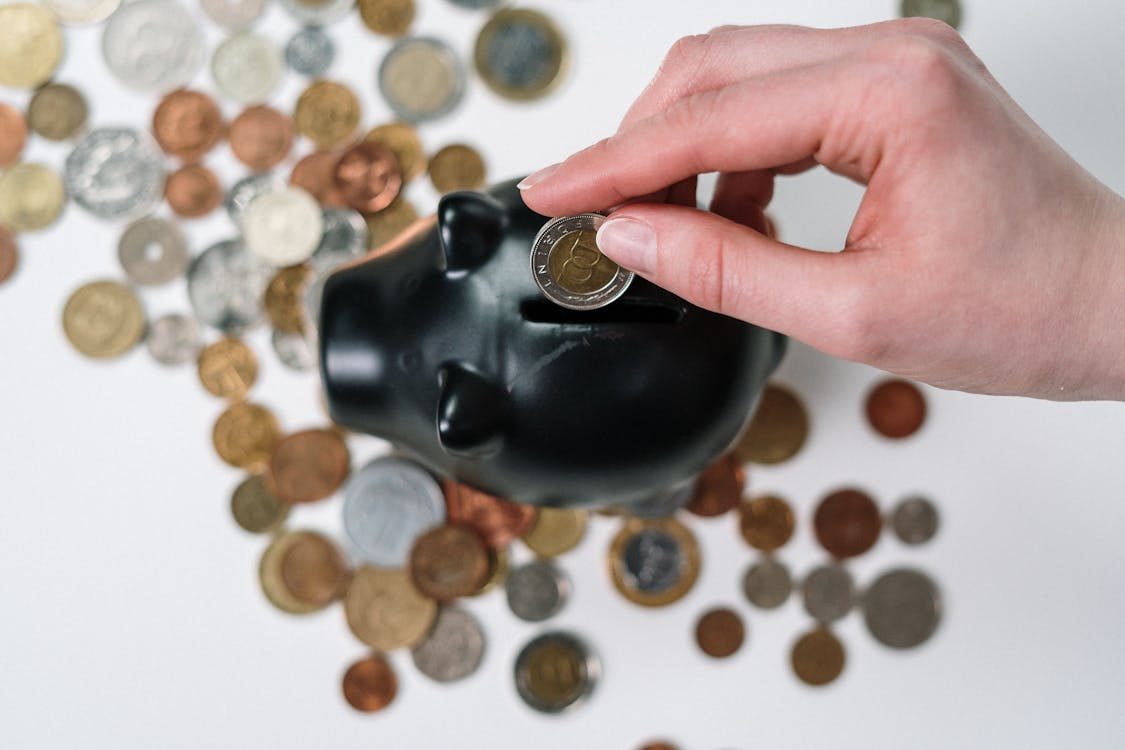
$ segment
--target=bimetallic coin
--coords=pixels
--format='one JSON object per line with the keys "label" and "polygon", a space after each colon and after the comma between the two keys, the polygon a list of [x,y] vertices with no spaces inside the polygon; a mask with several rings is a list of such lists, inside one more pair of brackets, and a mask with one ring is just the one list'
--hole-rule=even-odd
{"label": "bimetallic coin", "polygon": [[596,243],[596,233],[606,218],[598,214],[581,214],[551,219],[540,229],[534,240],[531,255],[531,269],[534,280],[545,297],[563,307],[576,310],[596,309],[608,305],[623,295],[633,280],[634,273],[621,267],[601,253]]}
{"label": "bimetallic coin", "polygon": [[0,284],[4,283],[11,278],[18,266],[19,260],[19,251],[15,236],[5,227],[0,224]]}
{"label": "bimetallic coin", "polygon": [[466,87],[466,74],[457,54],[449,45],[438,39],[426,37],[414,37],[400,40],[384,57],[378,72],[379,87],[384,99],[398,118],[414,124],[439,118],[452,112],[461,101]]}
{"label": "bimetallic coin", "polygon": [[186,238],[176,223],[157,217],[149,217],[134,222],[123,233],[118,244],[118,258],[122,267],[131,280],[140,285],[148,286],[164,284],[184,275],[189,262],[189,256]]}
{"label": "bimetallic coin", "polygon": [[223,202],[223,190],[218,178],[209,168],[198,164],[187,164],[169,174],[165,182],[164,197],[170,208],[178,217],[189,219],[200,218],[211,213]]}
{"label": "bimetallic coin", "polygon": [[365,135],[364,140],[375,142],[387,147],[394,155],[399,164],[403,182],[407,183],[425,171],[427,166],[427,158],[419,135],[413,127],[405,123],[396,122],[375,127]]}
{"label": "bimetallic coin", "polygon": [[345,673],[342,683],[342,690],[346,701],[356,710],[368,713],[376,712],[388,706],[394,699],[397,693],[397,678],[391,665],[383,655],[375,654],[352,664]]}
{"label": "bimetallic coin", "polygon": [[86,356],[102,359],[115,358],[126,354],[140,342],[145,332],[145,314],[140,302],[130,288],[116,281],[96,281],[84,285],[75,291],[68,300],[63,310],[63,325],[66,336],[75,349]]}
{"label": "bimetallic coin", "polygon": [[407,563],[411,547],[421,533],[445,521],[445,506],[441,488],[433,477],[415,463],[396,457],[382,457],[374,460],[352,475],[344,489],[343,521],[346,534],[356,548],[356,554],[363,561],[383,567],[400,567]]}
{"label": "bimetallic coin", "polygon": [[325,149],[350,143],[354,138],[361,116],[361,107],[358,99],[351,89],[344,85],[333,81],[317,81],[310,85],[298,98],[294,118],[297,131],[314,142],[318,148]]}
{"label": "bimetallic coin", "polygon": [[289,186],[280,190],[259,196],[247,208],[242,218],[242,224],[245,242],[249,251],[265,262],[278,267],[295,265],[309,259],[321,240],[323,230],[322,211],[318,203],[306,192],[299,188]]}
{"label": "bimetallic coin", "polygon": [[354,6],[356,0],[279,0],[282,8],[300,23],[308,25],[326,26],[344,17]]}
{"label": "bimetallic coin", "polygon": [[217,397],[232,401],[240,401],[244,399],[257,381],[258,371],[258,360],[252,349],[240,340],[233,338],[224,338],[203,349],[198,359],[197,368],[199,380],[206,390]]}
{"label": "bimetallic coin", "polygon": [[833,564],[817,567],[807,575],[802,583],[802,594],[805,610],[815,619],[824,624],[828,624],[844,617],[851,611],[855,603],[855,592],[851,574],[840,565]]}
{"label": "bimetallic coin", "polygon": [[488,558],[487,547],[476,532],[467,527],[447,523],[429,530],[418,537],[410,551],[409,566],[412,580],[420,592],[443,603],[458,597],[470,596],[480,589],[488,577]]}
{"label": "bimetallic coin", "polygon": [[872,498],[864,492],[854,489],[843,489],[830,494],[821,501],[815,512],[813,522],[816,536],[822,547],[835,557],[841,559],[857,556],[869,550],[878,540],[882,525],[882,520],[877,506]]}
{"label": "bimetallic coin", "polygon": [[442,482],[449,522],[471,526],[490,548],[504,547],[528,531],[536,518],[536,510],[534,506],[516,503],[491,495],[450,479]]}
{"label": "bimetallic coin", "polygon": [[347,204],[358,211],[369,213],[377,212],[389,206],[398,196],[403,183],[400,169],[393,153],[387,148],[377,143],[364,140],[346,150],[337,165],[335,173],[335,181]]}
{"label": "bimetallic coin", "polygon": [[475,44],[474,59],[476,69],[490,89],[509,100],[524,101],[541,98],[553,89],[562,78],[568,62],[567,43],[554,23],[542,13],[526,9],[503,9],[496,12],[482,29]]}
{"label": "bimetallic coin", "polygon": [[276,330],[271,335],[271,344],[280,362],[288,369],[304,372],[315,370],[317,366],[316,338],[315,333],[292,333]]}
{"label": "bimetallic coin", "polygon": [[0,171],[0,225],[5,225],[15,232],[27,232],[42,229],[54,223],[60,215],[66,202],[66,192],[63,181],[55,171],[44,165],[32,163],[22,163]]}
{"label": "bimetallic coin", "polygon": [[902,0],[901,7],[901,17],[928,17],[942,21],[958,30],[962,21],[962,7],[959,0]]}
{"label": "bimetallic coin", "polygon": [[281,611],[291,614],[307,614],[323,609],[341,596],[348,585],[348,571],[342,554],[329,539],[318,533],[310,531],[292,531],[281,535],[272,541],[263,554],[259,566],[259,581],[267,600]]}
{"label": "bimetallic coin", "polygon": [[772,552],[784,545],[792,536],[795,526],[795,519],[791,506],[783,499],[773,495],[763,495],[743,503],[739,510],[739,529],[742,536],[749,545],[764,552]]}
{"label": "bimetallic coin", "polygon": [[694,483],[692,499],[685,507],[689,512],[702,517],[715,517],[726,513],[738,506],[745,486],[745,473],[736,456],[728,453],[714,462],[697,477]]}
{"label": "bimetallic coin", "polygon": [[241,179],[234,184],[227,193],[224,202],[227,212],[235,226],[241,229],[243,217],[247,208],[257,197],[279,189],[283,186],[272,174],[253,174]]}
{"label": "bimetallic coin", "polygon": [[154,112],[152,123],[152,131],[157,142],[164,151],[189,163],[197,161],[214,148],[224,136],[226,128],[221,111],[211,97],[201,92],[182,89],[166,95],[161,101]]}
{"label": "bimetallic coin", "polygon": [[[65,162],[65,179],[68,192],[76,203],[100,219],[115,220],[140,215],[149,211],[162,198],[165,181],[164,160],[154,143],[142,132],[125,128],[103,128],[94,130],[80,140]],[[140,4],[150,0],[137,0]]]}
{"label": "bimetallic coin", "polygon": [[217,87],[224,96],[235,102],[243,104],[259,104],[269,100],[280,81],[284,66],[282,53],[270,38],[251,32],[242,32],[231,36],[216,48],[211,60],[211,73]]}
{"label": "bimetallic coin", "polygon": [[440,149],[429,161],[428,170],[431,181],[435,189],[442,194],[459,190],[474,190],[483,186],[485,181],[485,165],[483,159],[477,150],[464,144],[451,144]]}
{"label": "bimetallic coin", "polygon": [[0,168],[7,167],[18,162],[26,145],[28,130],[28,125],[22,113],[14,107],[4,102],[0,102]]}
{"label": "bimetallic coin", "polygon": [[64,44],[62,34],[54,17],[50,11],[38,5],[18,3],[0,6],[0,86],[29,89],[40,85],[52,77],[62,58]]}
{"label": "bimetallic coin", "polygon": [[201,68],[204,61],[204,38],[194,16],[175,0],[136,0],[123,5],[107,20],[102,37],[102,53],[111,72],[122,84],[139,91],[156,92],[170,91],[187,85]]}
{"label": "bimetallic coin", "polygon": [[272,168],[284,160],[291,150],[295,134],[293,125],[290,119],[275,109],[265,106],[254,106],[245,110],[232,121],[228,136],[231,149],[237,159],[256,172],[263,172]]}
{"label": "bimetallic coin", "polygon": [[262,15],[266,6],[266,0],[200,0],[200,4],[205,14],[217,24],[232,30],[239,30],[252,24]]}
{"label": "bimetallic coin", "polygon": [[288,435],[277,444],[270,459],[266,480],[271,489],[287,504],[308,503],[328,498],[342,486],[350,471],[350,456],[344,439],[337,431],[325,429],[309,429]]}
{"label": "bimetallic coin", "polygon": [[734,610],[727,608],[715,608],[704,613],[697,622],[695,632],[696,643],[705,654],[714,658],[726,658],[737,652],[741,647],[745,638],[745,626],[741,617]]}
{"label": "bimetallic coin", "polygon": [[440,608],[433,628],[426,639],[412,649],[411,656],[417,669],[431,679],[444,683],[461,680],[476,672],[481,662],[485,647],[485,636],[480,624],[469,612],[454,606],[447,605]]}
{"label": "bimetallic coin", "polygon": [[262,318],[262,298],[271,273],[270,268],[248,252],[241,240],[227,240],[211,246],[193,260],[187,272],[189,298],[195,315],[200,322],[228,333],[238,333],[256,325]]}
{"label": "bimetallic coin", "polygon": [[777,464],[788,460],[798,453],[806,441],[809,433],[809,420],[804,404],[794,392],[775,384],[768,384],[762,394],[750,423],[736,443],[735,452],[743,462]]}
{"label": "bimetallic coin", "polygon": [[88,116],[88,107],[84,96],[75,88],[66,84],[50,83],[36,90],[28,106],[28,124],[31,130],[45,139],[55,141],[64,141],[75,137],[85,128]]}
{"label": "bimetallic coin", "polygon": [[516,658],[514,672],[517,693],[526,704],[535,710],[547,713],[558,713],[577,705],[591,694],[601,674],[601,664],[596,654],[579,638],[569,633],[555,631],[542,634],[525,645]]}
{"label": "bimetallic coin", "polygon": [[409,29],[414,20],[415,14],[415,5],[414,0],[357,0],[361,21],[374,33],[386,36],[397,37],[404,35]]}
{"label": "bimetallic coin", "polygon": [[939,523],[937,508],[927,499],[919,496],[913,496],[905,499],[896,506],[891,515],[891,526],[896,536],[905,544],[915,545],[927,542],[936,534]]}
{"label": "bimetallic coin", "polygon": [[571,589],[570,581],[563,572],[549,561],[539,560],[511,569],[504,585],[509,608],[518,618],[530,622],[540,622],[551,618],[560,611],[569,597]]}
{"label": "bimetallic coin", "polygon": [[266,311],[270,321],[276,330],[291,333],[301,333],[308,329],[306,312],[304,308],[304,300],[308,284],[312,281],[313,271],[310,266],[303,264],[282,268],[274,275],[266,289],[264,300]]}
{"label": "bimetallic coin", "polygon": [[795,674],[804,683],[813,686],[822,686],[833,682],[842,673],[845,663],[845,652],[842,644],[828,629],[818,628],[805,634],[795,642],[791,654],[791,664]]}
{"label": "bimetallic coin", "polygon": [[66,25],[80,26],[100,23],[111,16],[122,4],[122,0],[45,0],[45,5],[52,10],[60,22]]}
{"label": "bimetallic coin", "polygon": [[765,557],[748,568],[743,578],[742,584],[744,595],[752,605],[765,609],[773,609],[779,607],[787,601],[792,589],[792,580],[788,568],[782,563],[771,557]]}
{"label": "bimetallic coin", "polygon": [[348,626],[359,640],[382,651],[414,646],[422,641],[430,631],[437,615],[438,603],[417,591],[406,570],[368,567],[364,566],[355,571],[345,597],[344,608]]}
{"label": "bimetallic coin", "polygon": [[655,520],[629,519],[611,542],[609,565],[612,580],[619,592],[634,603],[648,607],[665,606],[682,598],[693,586],[699,574],[700,556],[698,544],[693,534],[686,526],[672,519]]}
{"label": "bimetallic coin", "polygon": [[926,415],[926,402],[919,388],[911,382],[899,379],[886,379],[877,384],[868,395],[865,408],[868,420],[872,427],[883,436],[890,438],[905,438],[915,433],[924,423]]}
{"label": "bimetallic coin", "polygon": [[146,347],[154,360],[163,365],[180,365],[196,360],[201,349],[202,342],[198,325],[192,317],[180,314],[168,314],[157,319],[149,325],[145,341]]}
{"label": "bimetallic coin", "polygon": [[898,568],[885,573],[875,580],[863,595],[862,602],[865,622],[869,631],[876,640],[889,647],[899,649],[913,648],[927,641],[937,629],[941,615],[941,600],[939,591],[935,583],[921,571],[905,568]]}
{"label": "bimetallic coin", "polygon": [[324,75],[334,62],[336,52],[335,46],[331,39],[319,26],[308,26],[299,31],[289,39],[284,50],[284,58],[289,67],[298,74],[314,78]]}
{"label": "bimetallic coin", "polygon": [[543,507],[538,509],[535,521],[531,527],[522,537],[523,542],[538,556],[544,558],[553,558],[574,549],[585,536],[588,522],[588,512],[583,510]]}

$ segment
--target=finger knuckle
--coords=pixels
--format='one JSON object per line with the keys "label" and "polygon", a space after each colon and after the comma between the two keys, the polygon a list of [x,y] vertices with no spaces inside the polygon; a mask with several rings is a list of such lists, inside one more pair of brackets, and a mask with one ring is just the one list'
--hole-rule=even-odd
{"label": "finger knuckle", "polygon": [[896,24],[897,28],[906,34],[920,36],[943,42],[962,41],[961,35],[950,25],[940,20],[932,18],[919,16],[900,19]]}
{"label": "finger knuckle", "polygon": [[839,342],[837,353],[851,360],[874,364],[885,361],[891,349],[893,328],[888,321],[888,311],[869,294],[858,291],[843,301],[838,314],[837,334],[834,339]]}
{"label": "finger knuckle", "polygon": [[886,38],[873,44],[869,52],[870,58],[883,74],[876,77],[879,81],[899,92],[906,92],[910,101],[924,98],[930,102],[955,95],[960,70],[952,52],[942,44],[925,36],[913,34],[904,34]]}
{"label": "finger knuckle", "polygon": [[691,71],[697,68],[710,45],[710,35],[706,34],[683,36],[673,43],[660,67],[661,74],[666,75],[674,74],[685,69]]}

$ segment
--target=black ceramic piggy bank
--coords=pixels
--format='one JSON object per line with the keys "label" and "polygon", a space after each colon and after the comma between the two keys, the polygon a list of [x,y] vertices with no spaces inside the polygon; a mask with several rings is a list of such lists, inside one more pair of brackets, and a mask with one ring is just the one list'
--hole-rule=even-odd
{"label": "black ceramic piggy bank", "polygon": [[542,297],[531,275],[530,254],[533,237],[548,219],[526,208],[513,180],[481,193],[454,193],[442,199],[435,219],[420,223],[366,259],[334,273],[325,286],[319,320],[322,376],[331,416],[340,425],[388,439],[436,471],[490,493],[521,502],[549,506],[624,506],[641,504],[690,480],[732,444],[747,420],[766,379],[783,356],[785,337],[697,307],[638,277],[620,299],[598,310],[566,310]]}

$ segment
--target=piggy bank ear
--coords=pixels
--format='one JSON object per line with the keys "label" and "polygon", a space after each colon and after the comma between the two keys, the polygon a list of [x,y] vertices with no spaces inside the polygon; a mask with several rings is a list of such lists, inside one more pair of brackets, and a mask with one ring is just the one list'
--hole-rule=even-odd
{"label": "piggy bank ear", "polygon": [[504,206],[491,197],[478,193],[466,191],[451,193],[442,198],[437,211],[442,245],[446,261],[446,272],[453,272],[469,270],[478,267],[488,260],[500,245],[508,226],[508,215]]}
{"label": "piggy bank ear", "polygon": [[438,436],[442,447],[449,453],[456,456],[481,456],[492,452],[499,447],[509,416],[509,400],[507,391],[484,375],[461,364],[454,363],[443,366],[439,374],[440,393],[437,417]]}

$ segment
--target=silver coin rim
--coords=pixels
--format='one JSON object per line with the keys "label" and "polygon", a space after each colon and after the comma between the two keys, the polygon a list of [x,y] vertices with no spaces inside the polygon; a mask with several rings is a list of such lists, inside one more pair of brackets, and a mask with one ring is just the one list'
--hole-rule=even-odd
{"label": "silver coin rim", "polygon": [[[601,662],[599,657],[586,640],[568,631],[553,630],[542,633],[528,641],[521,649],[514,662],[514,673],[516,690],[521,699],[530,707],[543,713],[558,714],[574,708],[589,699],[601,677]],[[552,703],[541,700],[527,689],[525,664],[532,650],[541,644],[549,641],[560,641],[571,647],[580,655],[585,671],[582,690],[572,699],[565,703]]]}
{"label": "silver coin rim", "polygon": [[[411,36],[397,41],[383,57],[379,65],[377,76],[379,90],[385,102],[399,118],[411,124],[417,124],[442,118],[457,108],[463,99],[467,86],[467,70],[454,49],[446,42],[438,38],[429,36]],[[434,110],[421,113],[406,107],[390,93],[385,82],[386,69],[392,59],[405,47],[416,44],[423,44],[441,51],[452,63],[455,74],[455,84],[452,92],[441,106]]]}
{"label": "silver coin rim", "polygon": [[562,307],[574,310],[592,310],[604,307],[619,299],[627,291],[635,276],[634,272],[619,265],[614,277],[602,288],[591,294],[576,294],[565,291],[551,278],[548,264],[550,253],[556,243],[565,235],[577,231],[596,231],[607,220],[604,215],[592,213],[554,218],[544,224],[537,233],[533,241],[530,262],[532,276],[537,286],[545,298]]}

